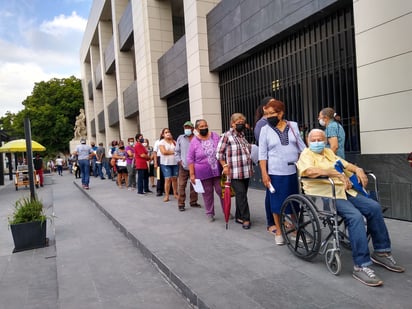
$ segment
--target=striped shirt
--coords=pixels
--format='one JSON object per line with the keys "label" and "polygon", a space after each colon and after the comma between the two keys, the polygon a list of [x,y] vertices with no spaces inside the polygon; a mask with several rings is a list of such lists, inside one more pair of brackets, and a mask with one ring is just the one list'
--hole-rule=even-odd
{"label": "striped shirt", "polygon": [[246,139],[243,133],[238,132],[232,128],[223,134],[220,139],[217,148],[216,156],[219,161],[224,161],[227,163],[230,170],[230,175],[228,176],[232,179],[246,179],[251,177],[253,173],[251,155],[251,146]]}

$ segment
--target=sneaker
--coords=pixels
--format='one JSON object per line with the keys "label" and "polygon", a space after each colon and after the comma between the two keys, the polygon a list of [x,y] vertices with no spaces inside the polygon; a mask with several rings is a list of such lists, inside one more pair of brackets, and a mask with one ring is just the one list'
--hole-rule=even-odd
{"label": "sneaker", "polygon": [[185,211],[185,206],[183,205],[179,205],[178,207],[179,211]]}
{"label": "sneaker", "polygon": [[284,239],[282,235],[275,235],[275,243],[278,245],[284,245],[285,243]]}
{"label": "sneaker", "polygon": [[397,263],[393,257],[390,253],[382,254],[382,255],[376,252],[372,252],[371,259],[374,263],[384,267],[391,271],[400,273],[405,271],[405,268],[397,264]]}
{"label": "sneaker", "polygon": [[361,282],[366,285],[374,287],[374,286],[378,286],[383,285],[383,280],[382,280],[375,274],[373,270],[367,267],[356,267],[355,265],[353,272],[353,277]]}
{"label": "sneaker", "polygon": [[214,216],[208,216],[207,219],[208,217],[208,222],[214,222],[215,220]]}

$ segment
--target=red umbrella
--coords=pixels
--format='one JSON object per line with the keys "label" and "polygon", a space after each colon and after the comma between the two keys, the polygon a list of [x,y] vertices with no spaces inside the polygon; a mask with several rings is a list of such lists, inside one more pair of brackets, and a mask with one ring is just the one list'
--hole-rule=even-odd
{"label": "red umbrella", "polygon": [[228,223],[230,215],[231,201],[231,182],[229,177],[226,177],[226,179],[224,185],[224,198],[223,196],[224,204],[224,210],[223,208],[226,225],[226,229],[228,229]]}

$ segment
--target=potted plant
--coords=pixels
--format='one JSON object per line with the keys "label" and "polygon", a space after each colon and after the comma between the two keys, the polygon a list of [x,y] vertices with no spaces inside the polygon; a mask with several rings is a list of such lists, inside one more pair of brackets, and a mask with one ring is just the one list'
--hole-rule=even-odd
{"label": "potted plant", "polygon": [[15,246],[13,253],[16,252],[43,247],[47,245],[46,233],[47,217],[44,213],[43,208],[43,203],[36,198],[24,197],[15,202],[15,205],[13,215],[9,218],[9,222]]}

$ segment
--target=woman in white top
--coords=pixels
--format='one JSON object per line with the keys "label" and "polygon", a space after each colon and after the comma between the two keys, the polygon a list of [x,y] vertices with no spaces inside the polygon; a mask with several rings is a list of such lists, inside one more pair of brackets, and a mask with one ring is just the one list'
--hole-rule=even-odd
{"label": "woman in white top", "polygon": [[178,200],[177,189],[177,184],[178,168],[177,161],[175,155],[175,150],[176,144],[169,129],[168,128],[164,128],[161,135],[165,137],[159,142],[160,158],[160,164],[165,180],[165,184],[164,188],[165,192],[164,202],[170,201],[169,200],[170,185],[172,185],[174,196]]}

